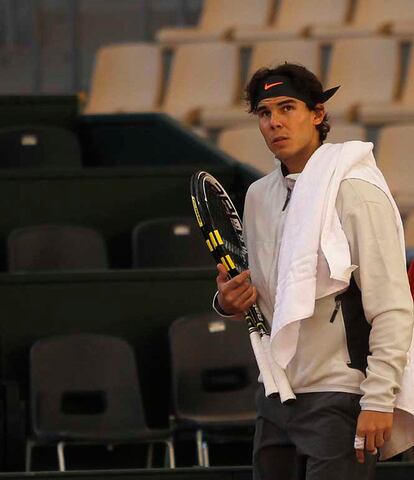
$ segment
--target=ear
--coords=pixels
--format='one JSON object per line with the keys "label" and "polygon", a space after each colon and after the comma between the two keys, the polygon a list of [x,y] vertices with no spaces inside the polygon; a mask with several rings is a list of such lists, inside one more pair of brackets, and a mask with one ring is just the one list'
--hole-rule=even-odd
{"label": "ear", "polygon": [[322,122],[324,118],[326,112],[325,111],[324,105],[321,103],[317,103],[314,110],[314,115],[313,122],[315,126],[320,125]]}

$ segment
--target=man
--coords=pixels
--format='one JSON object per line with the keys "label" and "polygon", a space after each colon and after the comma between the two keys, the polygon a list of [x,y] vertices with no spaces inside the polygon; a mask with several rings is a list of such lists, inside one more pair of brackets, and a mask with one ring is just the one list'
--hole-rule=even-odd
{"label": "man", "polygon": [[[377,450],[390,438],[396,394],[399,390],[411,339],[413,322],[412,301],[407,280],[398,214],[385,184],[373,167],[350,159],[366,174],[343,175],[332,205],[341,225],[332,227],[335,234],[345,235],[347,253],[350,257],[349,276],[344,288],[335,290],[327,286],[333,285],[332,266],[320,243],[317,249],[316,290],[313,294],[313,313],[300,321],[296,337],[286,356],[286,373],[297,398],[291,405],[282,405],[279,398],[267,398],[261,386],[257,400],[258,411],[253,456],[254,476],[256,480],[294,478],[294,470],[308,480],[335,479],[366,480],[374,477]],[[324,105],[338,88],[324,92],[318,78],[302,66],[285,64],[273,69],[260,69],[251,79],[246,90],[251,112],[257,115],[260,130],[269,148],[277,158],[275,171],[254,183],[246,195],[244,218],[244,233],[249,255],[249,270],[230,280],[223,265],[218,265],[217,292],[213,305],[220,314],[240,316],[256,301],[273,329],[280,318],[278,307],[284,300],[283,288],[293,279],[277,278],[282,275],[280,265],[289,251],[302,242],[303,249],[310,230],[314,238],[323,238],[324,232],[318,222],[305,226],[309,215],[324,219],[329,208],[328,189],[321,185],[332,185],[322,170],[315,176],[329,147],[339,159],[342,146],[322,145],[330,129]],[[318,199],[318,189],[322,189],[323,206],[318,212],[313,201],[299,208],[291,205],[301,196]],[[296,448],[295,461],[279,455],[280,444],[292,443]],[[351,142],[344,150],[370,150],[369,144]],[[302,302],[300,288],[292,301],[299,309]],[[332,179],[341,166],[332,169]],[[343,246],[338,249],[338,257],[343,254]],[[289,325],[282,325],[276,335]]]}

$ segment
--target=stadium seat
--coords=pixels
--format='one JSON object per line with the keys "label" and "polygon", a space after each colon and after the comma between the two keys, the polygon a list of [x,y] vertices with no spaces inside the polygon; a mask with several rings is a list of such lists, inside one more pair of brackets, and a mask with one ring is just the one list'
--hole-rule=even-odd
{"label": "stadium seat", "polygon": [[309,34],[307,33],[317,25],[329,23],[339,26],[345,22],[348,12],[350,3],[349,0],[281,0],[272,25],[267,27],[241,27],[234,30],[233,39],[242,44],[247,44],[259,41],[289,39]]}
{"label": "stadium seat", "polygon": [[[95,56],[99,48],[109,44],[115,44],[141,41],[149,38],[150,33],[147,29],[149,22],[143,3],[135,0],[119,0],[114,4],[113,0],[95,0],[91,1],[81,1],[76,7],[77,12],[76,21],[78,71],[79,81],[82,89],[88,89]],[[69,32],[63,31],[64,41],[67,45]],[[64,18],[68,15],[63,12]],[[49,8],[52,8],[49,1]]]}
{"label": "stadium seat", "polygon": [[414,3],[410,0],[356,0],[354,11],[351,22],[346,25],[319,25],[312,29],[312,36],[321,39],[347,38],[373,35],[379,33],[386,33],[395,32],[404,27],[404,23],[414,20]]}
{"label": "stadium seat", "polygon": [[327,73],[326,87],[342,86],[328,104],[331,118],[337,120],[352,120],[356,115],[357,109],[367,104],[387,101],[391,101],[395,96],[397,88],[399,72],[399,42],[391,38],[376,37],[372,38],[348,39],[336,40],[333,45],[330,64]]}
{"label": "stadium seat", "polygon": [[70,131],[59,127],[33,126],[19,126],[0,129],[0,168],[14,169],[27,168],[39,169],[56,168],[78,168],[82,167],[80,146],[76,136]]}
{"label": "stadium seat", "polygon": [[100,233],[93,229],[79,226],[61,225],[37,225],[16,229],[10,233],[7,240],[8,260],[9,272],[60,270],[79,270],[104,269],[108,268],[108,262],[105,242]]}
{"label": "stadium seat", "polygon": [[[362,125],[337,122],[330,125],[331,129],[327,136],[326,143],[342,143],[346,141],[357,140],[366,141],[366,131]],[[329,114],[329,103],[327,106],[328,116]]]}
{"label": "stadium seat", "polygon": [[378,165],[385,177],[392,193],[402,213],[406,213],[414,207],[413,170],[414,165],[412,153],[414,149],[414,125],[400,125],[396,126],[388,126],[381,129],[378,136],[376,157]]}
{"label": "stadium seat", "polygon": [[217,41],[226,38],[234,28],[245,26],[254,26],[261,27],[267,24],[271,10],[272,4],[272,0],[256,0],[253,2],[250,0],[205,0],[203,6],[198,26],[193,28],[189,27],[185,28],[168,28],[162,29],[158,32],[157,39],[160,44],[164,46],[171,47],[186,43],[190,43],[212,41]]}
{"label": "stadium seat", "polygon": [[221,131],[218,137],[218,147],[234,158],[241,162],[251,166],[263,174],[270,173],[275,167],[274,156],[267,146],[257,125],[242,125],[240,126],[230,127]]}
{"label": "stadium seat", "polygon": [[198,120],[202,109],[206,107],[215,108],[221,108],[232,105],[235,100],[239,83],[240,70],[238,48],[234,45],[218,42],[184,45],[177,47],[171,68],[171,73],[162,107],[162,111],[186,123],[192,123]]}
{"label": "stadium seat", "polygon": [[[259,68],[275,66],[286,61],[304,65],[319,76],[320,70],[320,52],[318,43],[310,40],[305,40],[294,40],[266,42],[259,42],[253,46],[250,64],[248,74],[249,79]],[[247,105],[238,99],[236,103],[228,107],[223,106],[211,108],[207,107],[202,111],[200,122],[207,128],[224,128],[237,125],[244,123],[251,124],[256,122],[255,117],[247,113]]]}
{"label": "stadium seat", "polygon": [[153,111],[157,108],[161,92],[162,69],[161,52],[157,46],[141,43],[127,43],[129,44],[112,45],[106,46],[99,49],[96,56],[89,97],[85,110],[85,114],[126,113],[133,113],[149,111]]}
{"label": "stadium seat", "polygon": [[385,125],[395,123],[414,122],[414,54],[411,52],[409,63],[404,81],[404,85],[401,95],[398,99],[387,102],[381,101],[361,106],[358,111],[358,119],[363,123],[367,125]]}
{"label": "stadium seat", "polygon": [[160,442],[166,445],[170,467],[175,467],[174,452],[170,430],[150,430],[146,424],[137,369],[133,349],[125,340],[111,336],[83,333],[54,336],[39,340],[32,347],[30,353],[30,405],[32,437],[27,440],[26,457],[26,471],[30,471],[32,466],[32,451],[34,447],[43,445],[56,446],[60,472],[66,470],[65,447],[69,445],[104,445],[145,443],[149,445],[148,460],[152,459],[152,444]]}
{"label": "stadium seat", "polygon": [[198,226],[194,217],[170,217],[168,218],[158,218],[142,222],[133,229],[132,238],[133,267],[138,268],[159,268],[214,267],[214,261],[206,246]]}
{"label": "stadium seat", "polygon": [[245,323],[222,318],[212,313],[183,317],[174,321],[169,330],[169,335],[172,366],[173,429],[178,433],[183,429],[189,429],[194,432],[197,444],[198,464],[202,466],[210,466],[208,442],[214,442],[214,433],[218,436],[219,442],[244,440],[252,441],[252,430],[256,416],[254,402],[258,372],[250,344]]}

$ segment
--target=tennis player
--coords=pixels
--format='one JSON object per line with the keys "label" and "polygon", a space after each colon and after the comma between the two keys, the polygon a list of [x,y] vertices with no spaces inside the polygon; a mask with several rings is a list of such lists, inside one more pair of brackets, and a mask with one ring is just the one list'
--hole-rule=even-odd
{"label": "tennis player", "polygon": [[[397,209],[383,178],[373,162],[371,143],[349,142],[333,145],[324,143],[330,129],[324,104],[336,93],[338,87],[324,91],[318,78],[304,67],[285,63],[274,69],[261,69],[254,74],[246,88],[250,112],[257,116],[259,128],[268,147],[275,156],[275,170],[251,185],[246,196],[244,214],[244,234],[249,254],[249,270],[230,280],[223,265],[218,265],[217,291],[213,306],[222,315],[241,316],[256,300],[272,328],[272,344],[279,339],[278,353],[297,398],[292,404],[282,405],[279,398],[267,398],[261,385],[257,398],[257,419],[253,453],[254,479],[259,480],[305,478],[309,480],[373,480],[378,452],[391,437],[396,396],[400,389],[413,329],[413,304],[407,279],[401,224]],[[280,446],[289,444],[295,446],[294,455],[280,454]],[[312,312],[303,319],[301,313],[312,298]]]}

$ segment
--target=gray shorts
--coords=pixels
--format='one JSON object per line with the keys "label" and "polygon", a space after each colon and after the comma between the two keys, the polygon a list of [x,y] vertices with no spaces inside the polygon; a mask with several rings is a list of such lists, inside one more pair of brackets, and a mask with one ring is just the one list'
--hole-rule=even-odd
{"label": "gray shorts", "polygon": [[375,478],[375,467],[377,456],[366,454],[365,464],[361,464],[357,462],[353,445],[358,415],[360,411],[359,401],[361,396],[355,394],[335,392],[325,392],[298,394],[296,401],[289,405],[282,405],[278,397],[270,399],[265,397],[262,385],[257,396],[257,419],[253,450],[254,480],[278,479],[289,480],[293,479],[320,480],[369,480]]}

